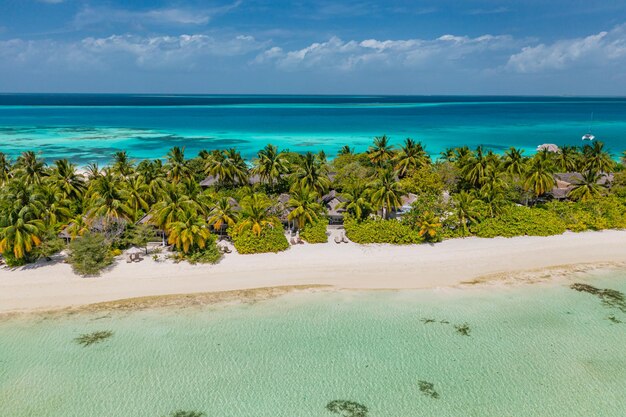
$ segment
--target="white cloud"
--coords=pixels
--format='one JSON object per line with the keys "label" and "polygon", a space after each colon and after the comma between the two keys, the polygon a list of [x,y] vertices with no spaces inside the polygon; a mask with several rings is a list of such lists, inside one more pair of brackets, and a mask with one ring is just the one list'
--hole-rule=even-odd
{"label": "white cloud", "polygon": [[579,66],[586,67],[604,65],[608,62],[617,60],[621,58],[626,58],[626,25],[621,25],[608,32],[604,31],[582,38],[560,40],[548,45],[544,44],[533,46],[526,46],[519,52],[510,56],[507,65],[508,69],[519,72],[526,73],[540,72],[546,70],[561,70],[573,66]]}
{"label": "white cloud", "polygon": [[504,35],[499,36],[485,35],[474,38],[464,36],[444,35],[436,39],[381,40],[373,39],[344,41],[337,37],[333,37],[325,42],[313,43],[301,49],[288,51],[275,47],[265,51],[256,57],[255,62],[260,63],[274,62],[277,67],[287,70],[295,70],[299,68],[326,67],[347,71],[370,65],[376,65],[382,67],[432,67],[434,62],[443,63],[476,57],[488,51],[510,51],[518,44],[512,37]]}
{"label": "white cloud", "polygon": [[238,1],[234,3],[219,7],[198,9],[170,7],[168,8],[159,8],[148,10],[132,10],[116,8],[85,6],[74,18],[74,25],[79,28],[104,23],[125,23],[138,25],[149,24],[199,25],[203,25],[209,23],[214,16],[225,13],[239,6],[241,2]]}
{"label": "white cloud", "polygon": [[144,37],[132,35],[114,35],[102,38],[89,37],[76,42],[60,42],[49,40],[30,40],[14,39],[0,42],[0,66],[9,64],[41,67],[52,66],[64,66],[71,69],[79,67],[100,68],[112,67],[122,64],[148,69],[168,68],[189,69],[204,65],[207,57],[232,57],[256,53],[267,45],[257,41],[253,36],[241,35],[224,39],[219,39],[202,34],[185,35],[174,36],[158,36]]}

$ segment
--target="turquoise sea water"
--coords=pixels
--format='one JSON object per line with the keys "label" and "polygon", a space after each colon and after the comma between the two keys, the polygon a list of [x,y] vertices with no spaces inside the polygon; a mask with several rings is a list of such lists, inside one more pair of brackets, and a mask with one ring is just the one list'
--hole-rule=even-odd
{"label": "turquoise sea water", "polygon": [[374,136],[388,134],[395,144],[407,137],[422,141],[431,154],[436,155],[447,147],[463,145],[474,146],[481,144],[500,152],[511,146],[523,148],[530,154],[539,144],[548,143],[581,145],[581,135],[591,131],[617,155],[626,148],[626,99],[612,98],[518,97],[421,97],[399,96],[218,96],[92,95],[0,95],[0,150],[14,157],[26,150],[36,150],[49,160],[65,157],[82,164],[93,161],[107,161],[115,150],[126,150],[136,159],[163,157],[171,146],[185,146],[190,157],[202,149],[238,147],[248,159],[267,143],[298,152],[323,150],[332,157],[342,145],[349,145],[361,151],[366,149]]}
{"label": "turquoise sea water", "polygon": [[[79,314],[60,318],[12,319],[0,322],[0,415],[15,417],[161,417],[178,409],[203,411],[208,416],[333,417],[325,407],[332,400],[352,400],[369,407],[368,417],[466,416],[623,417],[626,409],[626,324],[609,320],[626,322],[626,312],[603,305],[596,296],[571,290],[568,282],[514,286],[493,286],[417,291],[295,293],[251,304],[221,305],[173,310],[158,309],[131,313]],[[576,282],[588,282],[598,287],[626,291],[626,272],[577,278]],[[72,340],[81,333],[110,329],[115,335],[102,343],[83,348]],[[434,398],[421,392],[419,381],[431,382],[439,396]],[[453,325],[468,324],[469,336],[458,334]]]}

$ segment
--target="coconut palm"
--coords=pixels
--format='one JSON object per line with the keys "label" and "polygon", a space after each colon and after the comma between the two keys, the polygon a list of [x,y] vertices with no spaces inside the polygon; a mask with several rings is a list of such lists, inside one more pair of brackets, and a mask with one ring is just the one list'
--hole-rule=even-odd
{"label": "coconut palm", "polygon": [[575,184],[568,194],[568,197],[574,200],[586,201],[600,196],[604,194],[606,190],[606,185],[600,184],[601,174],[594,171],[587,171],[582,174],[582,178]]}
{"label": "coconut palm", "polygon": [[614,168],[615,164],[609,153],[605,151],[603,142],[594,142],[593,145],[584,145],[583,151],[582,170],[586,171],[605,172],[612,172]]}
{"label": "coconut palm", "polygon": [[86,185],[84,177],[76,171],[76,166],[66,159],[56,160],[49,181],[62,192],[64,198],[77,199],[82,198],[83,193],[86,189]]}
{"label": "coconut palm", "polygon": [[70,210],[71,200],[65,196],[65,192],[53,184],[45,184],[38,188],[38,197],[41,204],[41,209],[38,216],[44,223],[48,227],[56,228],[59,223],[63,223],[72,216],[72,211]]}
{"label": "coconut palm", "polygon": [[373,205],[382,209],[382,214],[383,218],[387,218],[392,211],[401,206],[401,189],[394,172],[388,169],[380,171],[376,180],[371,184],[372,192],[371,196]]}
{"label": "coconut palm", "polygon": [[371,203],[371,191],[361,180],[354,180],[343,191],[342,196],[346,201],[341,203],[340,207],[344,208],[352,215],[359,219],[364,219],[373,211],[373,207]]}
{"label": "coconut palm", "polygon": [[388,161],[391,160],[394,155],[393,147],[394,146],[390,145],[388,137],[384,134],[383,136],[374,138],[373,146],[370,147],[368,151],[368,156],[371,163],[380,168]]}
{"label": "coconut palm", "polygon": [[85,168],[85,174],[86,178],[90,181],[96,180],[98,178],[102,176],[102,172],[98,164],[96,163],[89,163]]}
{"label": "coconut palm", "polygon": [[258,152],[254,165],[253,172],[259,176],[262,182],[264,182],[272,186],[274,183],[279,181],[281,177],[289,172],[289,162],[282,152],[279,152],[276,146],[268,144],[265,148]]}
{"label": "coconut palm", "polygon": [[294,183],[292,189],[303,188],[307,188],[315,191],[322,196],[328,189],[330,185],[330,180],[327,175],[326,171],[327,171],[325,164],[320,163],[313,153],[307,152],[304,157],[298,168],[293,175]]}
{"label": "coconut palm", "polygon": [[11,164],[6,154],[0,152],[0,186],[6,184],[11,176],[11,172],[12,168]]}
{"label": "coconut palm", "polygon": [[291,210],[287,217],[289,221],[294,221],[298,229],[304,228],[307,224],[317,222],[319,219],[319,214],[323,211],[323,207],[318,201],[318,194],[305,187],[299,187],[291,193],[290,198],[287,204]]}
{"label": "coconut palm", "polygon": [[436,238],[439,231],[442,225],[439,218],[432,213],[427,211],[418,219],[418,234],[426,240],[430,241]]}
{"label": "coconut palm", "polygon": [[113,158],[113,163],[111,167],[112,173],[116,174],[122,177],[126,177],[130,175],[133,171],[133,162],[130,160],[126,151],[119,151],[114,153]]}
{"label": "coconut palm", "polygon": [[554,166],[548,151],[543,150],[537,153],[531,160],[525,178],[524,185],[526,189],[533,192],[536,197],[538,197],[548,192],[554,187],[555,181],[553,176],[554,170]]}
{"label": "coconut palm", "polygon": [[89,208],[88,215],[89,219],[103,218],[105,224],[121,220],[130,220],[133,214],[133,210],[128,203],[128,193],[120,181],[111,171],[105,170],[105,174],[91,183],[91,195],[88,204]]}
{"label": "coconut palm", "polygon": [[81,214],[79,214],[69,221],[67,222],[66,226],[66,230],[72,240],[76,238],[85,234],[90,231],[90,223],[88,222],[86,217]]}
{"label": "coconut palm", "polygon": [[167,176],[168,180],[174,183],[178,183],[184,179],[188,179],[192,178],[192,174],[184,155],[185,147],[182,148],[175,146],[168,151],[167,158],[167,170],[168,168]]}
{"label": "coconut palm", "polygon": [[453,200],[454,206],[454,211],[458,221],[465,235],[468,235],[468,225],[473,222],[476,222],[480,217],[480,208],[481,202],[471,193],[464,191],[462,191],[455,195]]}
{"label": "coconut palm", "polygon": [[490,158],[484,153],[483,149],[480,145],[469,157],[457,159],[462,163],[462,174],[466,181],[473,186],[478,188],[482,186],[489,170],[494,167],[490,164]]}
{"label": "coconut palm", "polygon": [[135,222],[138,220],[140,211],[146,211],[149,209],[149,205],[146,199],[149,198],[149,188],[145,183],[142,176],[138,175],[134,175],[126,180],[127,204],[132,210],[132,218]]}
{"label": "coconut palm", "polygon": [[555,161],[557,170],[561,172],[575,172],[578,168],[581,155],[580,156],[579,148],[575,146],[566,146],[568,145],[559,147],[559,152],[555,154]]}
{"label": "coconut palm", "polygon": [[225,197],[219,198],[209,214],[208,223],[216,230],[222,233],[222,230],[225,225],[231,227],[235,225],[237,221],[237,216],[229,198]]}
{"label": "coconut palm", "polygon": [[205,162],[205,170],[206,174],[216,176],[223,185],[233,186],[237,184],[245,184],[248,179],[248,169],[246,164],[239,152],[236,149],[232,148],[225,151],[214,151],[211,155]]}
{"label": "coconut palm", "polygon": [[21,154],[17,159],[15,167],[17,171],[17,175],[24,179],[27,184],[41,184],[42,178],[46,176],[46,166],[45,162],[38,158],[35,153],[31,151],[28,151]]}
{"label": "coconut palm", "polygon": [[152,208],[153,216],[151,222],[163,230],[168,230],[171,224],[182,219],[185,213],[197,214],[200,210],[199,204],[182,192],[181,185],[168,184],[162,191],[157,202]]}
{"label": "coconut palm", "polygon": [[442,151],[439,157],[439,160],[447,162],[454,162],[456,158],[456,154],[454,148],[447,148],[443,151]]}
{"label": "coconut palm", "polygon": [[417,142],[410,138],[407,138],[402,146],[400,151],[395,158],[395,166],[396,172],[399,178],[403,178],[415,170],[430,163],[430,159],[421,143]]}
{"label": "coconut palm", "polygon": [[273,227],[277,221],[269,212],[271,205],[271,203],[268,198],[264,195],[256,193],[251,196],[244,198],[241,202],[240,220],[235,229],[239,232],[247,230],[251,230],[254,235],[259,237],[265,227]]}
{"label": "coconut palm", "polygon": [[45,227],[41,220],[34,218],[28,218],[27,214],[20,211],[16,217],[11,222],[0,227],[0,254],[12,253],[16,259],[23,259],[37,246],[41,243]]}
{"label": "coconut palm", "polygon": [[187,254],[194,249],[204,249],[210,240],[211,236],[209,229],[206,223],[201,217],[194,213],[190,212],[184,212],[177,221],[170,224],[169,228],[168,243],[175,246],[177,250]]}
{"label": "coconut palm", "polygon": [[354,154],[354,149],[347,145],[343,145],[338,152],[338,156],[350,155]]}
{"label": "coconut palm", "polygon": [[509,174],[514,177],[521,178],[526,170],[526,163],[525,159],[523,155],[523,150],[512,147],[505,151],[503,163],[503,169]]}

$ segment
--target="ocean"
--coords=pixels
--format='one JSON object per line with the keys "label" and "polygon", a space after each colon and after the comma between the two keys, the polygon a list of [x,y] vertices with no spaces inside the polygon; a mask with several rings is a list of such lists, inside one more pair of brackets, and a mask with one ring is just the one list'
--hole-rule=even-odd
{"label": "ocean", "polygon": [[[170,417],[177,410],[204,412],[206,416],[235,417],[418,417],[493,417],[514,416],[537,417],[624,417],[626,408],[626,313],[624,305],[606,303],[608,299],[569,288],[575,281],[626,293],[626,272],[596,272],[557,281],[529,284],[494,284],[429,290],[298,292],[260,301],[135,311],[115,311],[5,318],[0,323],[0,414],[9,417]],[[75,342],[79,335],[97,331],[113,331],[111,338],[86,347]],[[326,408],[334,401],[358,403],[357,413],[334,414]]]}
{"label": "ocean", "polygon": [[249,160],[267,143],[296,152],[324,150],[331,158],[345,144],[360,152],[366,150],[375,136],[387,134],[395,145],[409,137],[422,142],[431,155],[436,156],[447,147],[466,145],[473,147],[481,145],[500,153],[512,146],[524,149],[529,155],[542,143],[582,145],[581,136],[591,132],[610,149],[616,159],[626,147],[626,98],[527,97],[409,96],[284,96],[144,95],[34,94],[0,94],[0,150],[14,158],[24,151],[35,150],[49,162],[65,157],[79,164],[108,161],[116,150],[126,150],[135,160],[163,158],[171,146],[184,146],[188,157],[194,157],[200,150],[235,147]]}

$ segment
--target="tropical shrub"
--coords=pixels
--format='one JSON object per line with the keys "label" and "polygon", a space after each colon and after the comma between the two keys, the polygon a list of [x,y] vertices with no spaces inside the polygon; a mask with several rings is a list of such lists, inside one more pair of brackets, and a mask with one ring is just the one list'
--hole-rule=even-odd
{"label": "tropical shrub", "polygon": [[99,275],[102,270],[112,264],[113,258],[110,245],[102,234],[92,233],[86,233],[85,235],[70,242],[70,252],[68,259],[75,273],[84,276],[88,276]]}
{"label": "tropical shrub", "polygon": [[272,227],[264,227],[258,236],[251,229],[239,228],[236,226],[230,229],[229,233],[232,238],[234,246],[240,254],[250,254],[257,253],[278,252],[283,251],[289,248],[289,244],[283,232],[282,228]]}
{"label": "tropical shrub", "polygon": [[621,229],[626,228],[626,206],[616,197],[610,196],[586,201],[574,202],[558,202],[554,201],[546,204],[546,208],[563,220],[567,228],[572,231],[577,232],[588,230]]}
{"label": "tropical shrub", "polygon": [[409,244],[422,243],[423,239],[419,234],[419,232],[415,230],[408,225],[394,219],[389,220],[377,219],[369,219],[361,221],[348,217],[344,221],[344,225],[347,237],[354,242],[362,244],[380,243],[399,244]]}
{"label": "tropical shrub", "polygon": [[498,236],[505,237],[522,236],[526,235],[531,236],[545,236],[563,234],[566,230],[566,223],[553,212],[542,208],[531,208],[523,206],[513,206],[497,217],[493,218],[488,218],[481,222],[473,226],[472,230],[477,236],[489,238]]}
{"label": "tropical shrub", "polygon": [[300,230],[300,237],[307,242],[312,244],[321,243],[326,243],[328,240],[327,232],[328,220],[324,219],[320,219],[320,220],[314,223],[307,224],[304,228]]}
{"label": "tropical shrub", "polygon": [[210,241],[207,241],[205,247],[201,249],[196,249],[188,253],[184,253],[180,252],[185,260],[192,264],[198,263],[211,264],[215,264],[219,262],[222,258],[222,254],[219,250],[217,246],[215,237],[211,237]]}

